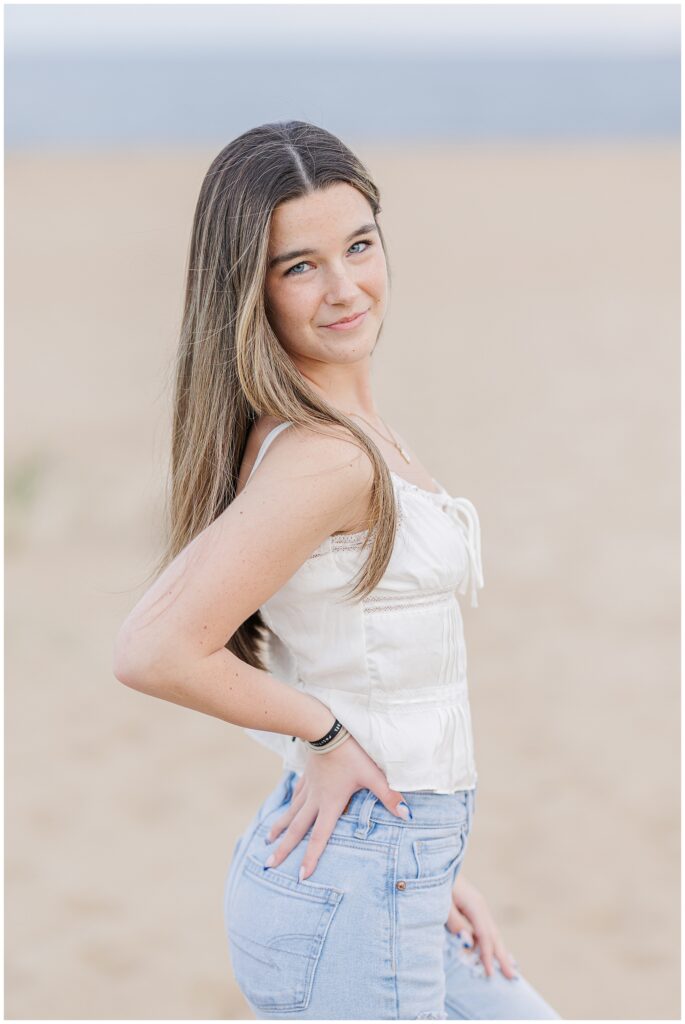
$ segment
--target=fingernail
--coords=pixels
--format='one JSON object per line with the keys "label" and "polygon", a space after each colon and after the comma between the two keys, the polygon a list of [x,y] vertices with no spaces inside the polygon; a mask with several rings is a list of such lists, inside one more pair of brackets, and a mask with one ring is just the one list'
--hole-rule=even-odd
{"label": "fingernail", "polygon": [[300,882],[302,882],[306,876],[306,870],[304,866],[301,866],[299,870],[299,878]]}
{"label": "fingernail", "polygon": [[265,868],[268,868],[273,866],[275,861],[275,854],[271,854],[264,864]]}
{"label": "fingernail", "polygon": [[405,801],[401,801],[397,807],[397,811],[400,816],[406,820],[411,818],[413,821],[413,816],[411,811],[409,807]]}

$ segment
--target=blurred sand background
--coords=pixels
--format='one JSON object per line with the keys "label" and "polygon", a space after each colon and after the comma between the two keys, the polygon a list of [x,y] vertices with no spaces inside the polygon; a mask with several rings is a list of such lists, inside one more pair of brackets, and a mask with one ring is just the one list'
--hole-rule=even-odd
{"label": "blurred sand background", "polygon": [[[389,317],[374,358],[378,405],[449,491],[473,499],[481,516],[485,581],[477,611],[463,601],[479,780],[478,804],[464,873],[481,888],[522,971],[564,1018],[676,1019],[680,1016],[679,761],[679,143],[357,146],[348,139],[379,182],[394,280]],[[8,154],[6,161],[6,1019],[237,1019],[251,1016],[232,978],[222,918],[223,885],[234,842],[280,774],[280,762],[236,727],[127,689],[112,674],[112,642],[158,552],[169,429],[169,380],[180,317],[191,218],[201,180],[216,150],[87,155]]]}

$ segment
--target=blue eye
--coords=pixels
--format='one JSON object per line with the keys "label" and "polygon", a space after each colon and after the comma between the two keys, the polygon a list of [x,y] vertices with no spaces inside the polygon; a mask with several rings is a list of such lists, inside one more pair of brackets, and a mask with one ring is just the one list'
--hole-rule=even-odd
{"label": "blue eye", "polygon": [[304,266],[307,264],[304,262],[292,266],[289,270],[285,272],[284,276],[291,276],[289,275],[297,276],[301,275],[294,273],[298,267]]}
{"label": "blue eye", "polygon": [[[303,276],[299,273],[294,273],[298,267],[308,266],[307,261],[302,261],[295,265],[285,272],[283,276]],[[364,245],[370,248],[374,243],[369,240],[360,240],[360,241],[353,243],[350,249],[357,245]],[[353,255],[360,254],[358,253],[353,253]],[[362,252],[366,251],[365,249],[360,251]]]}

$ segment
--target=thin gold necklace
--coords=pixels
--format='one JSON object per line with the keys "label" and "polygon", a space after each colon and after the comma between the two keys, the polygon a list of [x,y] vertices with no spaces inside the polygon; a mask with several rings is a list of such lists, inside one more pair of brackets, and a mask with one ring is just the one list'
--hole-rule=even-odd
{"label": "thin gold necklace", "polygon": [[[386,437],[371,423],[360,414],[352,413],[345,413],[349,416],[357,416],[363,420],[385,440],[392,444],[405,460],[407,463],[411,463],[411,458],[401,445],[396,442],[392,436],[390,438]],[[390,432],[388,426],[379,414],[379,417],[388,431]]]}

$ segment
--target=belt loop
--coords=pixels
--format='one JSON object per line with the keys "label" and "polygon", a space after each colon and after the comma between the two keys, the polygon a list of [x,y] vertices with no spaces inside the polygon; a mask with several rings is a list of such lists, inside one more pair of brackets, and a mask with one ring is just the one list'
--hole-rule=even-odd
{"label": "belt loop", "polygon": [[373,826],[370,820],[370,816],[373,808],[378,798],[373,792],[368,791],[360,809],[358,825],[354,832],[355,837],[366,838]]}

